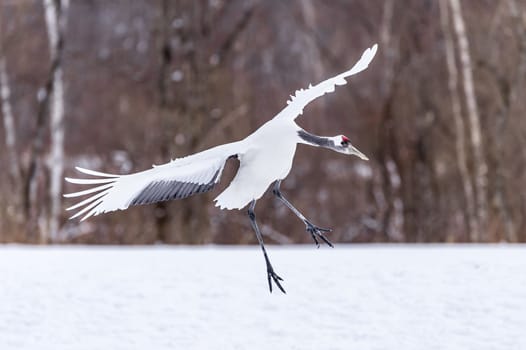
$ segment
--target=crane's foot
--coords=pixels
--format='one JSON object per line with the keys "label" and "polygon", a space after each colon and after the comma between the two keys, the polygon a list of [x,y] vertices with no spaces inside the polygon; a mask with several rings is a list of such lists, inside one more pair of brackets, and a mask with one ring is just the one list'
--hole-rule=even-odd
{"label": "crane's foot", "polygon": [[270,292],[272,293],[272,281],[274,281],[274,282],[283,293],[286,294],[286,293],[283,287],[281,286],[280,281],[283,281],[283,279],[275,273],[271,264],[267,260],[267,275],[269,287]]}
{"label": "crane's foot", "polygon": [[333,244],[324,236],[324,233],[330,232],[333,230],[331,229],[327,229],[319,227],[315,225],[314,225],[308,221],[305,221],[307,233],[308,231],[319,249],[320,245],[318,239],[319,238],[320,239],[332,248],[334,248]]}

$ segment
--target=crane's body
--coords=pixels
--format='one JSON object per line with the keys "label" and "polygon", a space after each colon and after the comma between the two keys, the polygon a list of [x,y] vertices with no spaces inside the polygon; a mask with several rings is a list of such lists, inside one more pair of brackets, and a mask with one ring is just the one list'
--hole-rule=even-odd
{"label": "crane's body", "polygon": [[[229,186],[215,199],[216,205],[222,209],[241,209],[245,207],[253,200],[259,199],[273,182],[284,179],[290,172],[299,137],[295,138],[290,136],[296,134],[300,129],[294,121],[271,120],[245,139],[243,152],[237,154],[240,164],[238,171]],[[277,122],[281,125],[276,126]]]}
{"label": "crane's body", "polygon": [[82,220],[103,213],[116,210],[123,210],[131,206],[184,198],[195,194],[209,191],[218,183],[227,160],[234,157],[240,161],[239,168],[234,178],[227,188],[213,200],[220,209],[241,209],[249,205],[248,214],[266,259],[269,287],[272,292],[271,278],[284,293],[284,290],[279,282],[281,278],[274,273],[263,244],[263,240],[255,219],[254,207],[257,200],[263,195],[270,185],[274,183],[273,193],[305,223],[307,230],[318,245],[318,238],[333,246],[322,233],[330,231],[313,225],[282,196],[279,186],[291,170],[296,149],[298,143],[327,148],[337,152],[357,156],[365,160],[368,158],[354,147],[346,136],[323,137],[308,133],[295,123],[296,117],[302,114],[304,108],[309,102],[326,93],[334,91],[336,85],[346,85],[346,78],[366,69],[376,53],[377,45],[365,51],[359,61],[349,70],[305,90],[298,90],[281,112],[243,140],[225,144],[154,167],[148,170],[127,175],[108,174],[76,167],[79,171],[96,178],[82,179],[65,178],[70,183],[96,186],[77,192],[63,195],[67,197],[91,196],[67,209],[69,210],[80,209],[72,218],[83,216]]}

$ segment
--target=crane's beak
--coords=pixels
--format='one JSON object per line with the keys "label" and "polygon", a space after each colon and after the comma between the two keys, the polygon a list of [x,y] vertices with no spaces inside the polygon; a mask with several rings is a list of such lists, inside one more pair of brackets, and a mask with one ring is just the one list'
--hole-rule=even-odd
{"label": "crane's beak", "polygon": [[350,145],[349,146],[349,154],[352,154],[357,156],[363,160],[367,161],[370,159],[366,156],[356,148],[354,146]]}

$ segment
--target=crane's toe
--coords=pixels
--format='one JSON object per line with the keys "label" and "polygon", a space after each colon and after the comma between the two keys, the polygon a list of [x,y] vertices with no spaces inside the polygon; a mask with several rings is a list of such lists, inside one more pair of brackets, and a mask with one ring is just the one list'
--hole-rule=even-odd
{"label": "crane's toe", "polygon": [[306,230],[311,234],[311,236],[319,249],[320,245],[318,239],[319,238],[329,246],[333,248],[334,248],[333,244],[325,237],[324,233],[327,233],[332,231],[332,229],[328,229],[319,227],[307,221],[305,222],[306,226]]}
{"label": "crane's toe", "polygon": [[267,275],[270,292],[272,293],[272,281],[274,281],[274,282],[283,293],[286,294],[286,292],[282,286],[281,285],[279,281],[283,281],[283,279],[278,275],[274,272],[273,267],[269,264],[267,264]]}

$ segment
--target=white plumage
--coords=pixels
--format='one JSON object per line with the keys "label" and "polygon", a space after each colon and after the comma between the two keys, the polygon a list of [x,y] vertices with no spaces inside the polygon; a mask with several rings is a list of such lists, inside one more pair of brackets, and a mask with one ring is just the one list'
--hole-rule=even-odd
{"label": "white plumage", "polygon": [[302,114],[305,106],[316,98],[333,91],[337,85],[347,84],[345,78],[362,71],[367,68],[376,53],[377,44],[363,52],[362,57],[351,69],[307,89],[296,91],[283,110],[244,140],[219,146],[137,173],[126,175],[108,174],[81,168],[75,168],[85,174],[94,176],[94,179],[83,179],[65,178],[69,183],[98,186],[63,196],[70,198],[87,195],[91,196],[66,210],[82,209],[70,218],[82,216],[82,221],[92,216],[107,212],[126,209],[131,205],[149,203],[178,198],[184,198],[190,195],[210,190],[220,179],[226,160],[230,157],[238,157],[240,164],[239,170],[230,185],[215,199],[216,205],[222,209],[241,209],[252,201],[260,198],[272,182],[285,178],[290,171],[297,143],[317,145],[298,136],[298,132],[302,130],[294,121],[296,117]]}

